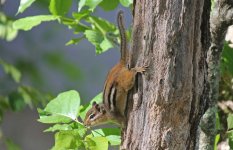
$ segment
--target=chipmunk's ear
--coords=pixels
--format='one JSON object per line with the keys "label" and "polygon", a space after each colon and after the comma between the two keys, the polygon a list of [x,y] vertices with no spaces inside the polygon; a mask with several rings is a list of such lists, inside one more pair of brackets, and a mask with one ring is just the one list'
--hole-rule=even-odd
{"label": "chipmunk's ear", "polygon": [[99,104],[98,104],[94,101],[92,104],[93,108],[94,106],[96,110],[100,111],[100,107]]}

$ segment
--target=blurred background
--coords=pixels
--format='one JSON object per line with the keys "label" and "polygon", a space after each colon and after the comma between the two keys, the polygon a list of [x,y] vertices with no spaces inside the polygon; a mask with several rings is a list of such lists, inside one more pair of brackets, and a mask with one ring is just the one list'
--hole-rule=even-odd
{"label": "blurred background", "polygon": [[[38,114],[35,106],[31,105],[26,105],[20,101],[10,103],[12,109],[1,110],[1,106],[3,106],[4,95],[7,95],[11,98],[18,98],[17,88],[19,85],[29,86],[24,88],[40,97],[40,93],[46,94],[50,97],[56,96],[58,93],[72,89],[77,90],[80,94],[82,103],[85,104],[102,91],[105,78],[108,71],[119,59],[119,52],[117,48],[113,48],[99,55],[96,54],[95,47],[86,40],[82,40],[78,45],[73,45],[65,46],[66,43],[74,36],[71,30],[64,26],[64,25],[52,22],[46,22],[38,26],[27,32],[23,31],[18,31],[17,36],[13,34],[16,38],[12,40],[0,39],[0,60],[13,65],[21,72],[22,76],[21,82],[19,83],[12,81],[11,77],[5,74],[3,66],[0,66],[0,120],[0,150],[7,149],[6,148],[1,140],[1,138],[5,138],[9,139],[9,143],[13,142],[18,145],[24,150],[46,150],[50,148],[54,145],[54,138],[52,133],[43,133],[43,130],[47,128],[44,124],[37,122]],[[16,16],[20,1],[12,0],[6,0],[2,6],[1,4],[0,12],[9,19],[13,19],[42,14],[49,14],[47,0],[41,0],[36,2],[23,13]],[[101,8],[97,8],[95,12],[96,16],[100,16],[113,23],[116,24],[116,14],[120,9],[125,11],[126,25],[129,26],[131,22],[131,15],[129,9],[121,7],[119,4],[118,8],[113,11],[105,12]],[[0,28],[0,33],[3,32],[2,29],[4,25],[3,21],[1,19]],[[73,8],[77,7],[77,3],[73,3]],[[38,105],[43,107],[43,103]],[[35,99],[36,105],[38,103]]]}

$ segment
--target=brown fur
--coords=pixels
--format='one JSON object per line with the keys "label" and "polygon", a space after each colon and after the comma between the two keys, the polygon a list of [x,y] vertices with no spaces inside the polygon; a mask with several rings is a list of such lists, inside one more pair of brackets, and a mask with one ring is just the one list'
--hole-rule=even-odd
{"label": "brown fur", "polygon": [[[125,125],[125,121],[126,119],[124,115],[126,106],[127,98],[128,91],[134,86],[135,81],[135,77],[138,72],[143,73],[144,72],[146,67],[141,67],[129,69],[127,66],[128,53],[127,48],[127,41],[124,27],[123,18],[123,13],[124,12],[120,11],[117,18],[119,30],[120,30],[121,40],[121,58],[118,64],[115,65],[109,72],[106,79],[104,86],[103,99],[103,103],[99,104],[101,109],[99,111],[94,105],[87,113],[84,122],[84,124],[88,126],[92,126],[102,124],[111,121],[115,122],[119,124],[123,127]],[[109,98],[110,93],[111,95],[111,90],[113,87],[113,85],[116,90],[116,95],[115,100],[116,104],[117,105],[112,108],[113,104],[110,104],[111,102]],[[94,119],[90,116],[95,113],[95,117]]]}

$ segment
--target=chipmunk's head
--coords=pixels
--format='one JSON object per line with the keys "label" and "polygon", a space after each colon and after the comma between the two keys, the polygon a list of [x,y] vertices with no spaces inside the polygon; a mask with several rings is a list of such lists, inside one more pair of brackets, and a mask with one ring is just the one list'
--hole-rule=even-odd
{"label": "chipmunk's head", "polygon": [[84,125],[87,126],[94,126],[98,125],[103,124],[109,120],[109,119],[105,106],[104,108],[104,104],[98,104],[95,102],[93,102],[92,107],[86,114],[84,121]]}

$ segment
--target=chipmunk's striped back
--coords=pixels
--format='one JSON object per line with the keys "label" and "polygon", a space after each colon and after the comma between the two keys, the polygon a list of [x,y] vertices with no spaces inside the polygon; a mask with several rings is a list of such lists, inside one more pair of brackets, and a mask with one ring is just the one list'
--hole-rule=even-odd
{"label": "chipmunk's striped back", "polygon": [[128,54],[127,49],[127,41],[124,24],[124,20],[123,11],[119,11],[117,17],[117,22],[120,35],[120,49],[121,55],[120,62],[111,69],[107,76],[107,78],[105,82],[103,96],[103,103],[108,107],[111,112],[115,111],[116,103],[116,99],[118,91],[117,90],[117,82],[115,82],[118,75],[121,71],[121,69],[125,67],[127,62],[127,58]]}

